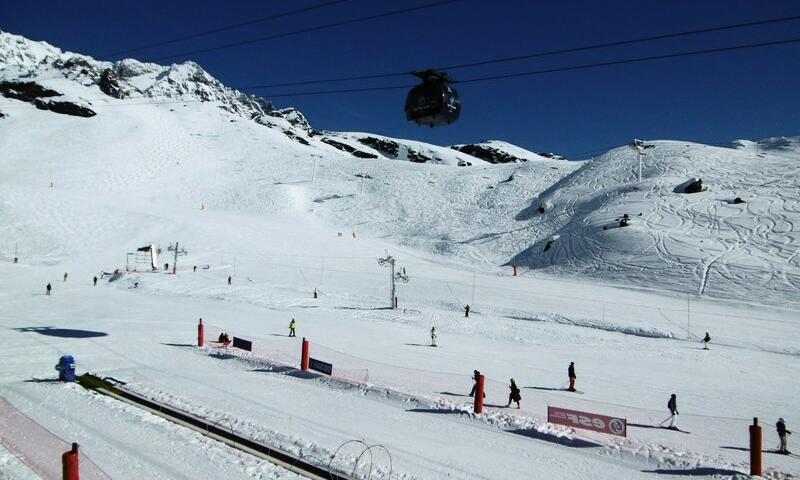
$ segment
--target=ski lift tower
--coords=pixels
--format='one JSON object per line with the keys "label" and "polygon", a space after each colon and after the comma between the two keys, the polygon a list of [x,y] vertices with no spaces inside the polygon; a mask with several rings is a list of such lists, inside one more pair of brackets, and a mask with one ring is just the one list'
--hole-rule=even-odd
{"label": "ski lift tower", "polygon": [[188,253],[185,248],[179,248],[179,242],[176,241],[174,245],[170,243],[167,251],[174,252],[174,256],[172,273],[176,275],[177,269],[177,262],[179,254],[180,255],[185,257]]}
{"label": "ski lift tower", "polygon": [[649,145],[643,140],[638,139],[634,139],[632,143],[628,145],[637,150],[637,156],[639,165],[638,170],[638,182],[641,183],[642,179],[643,157],[646,153],[646,149],[654,148],[656,145]]}
{"label": "ski lift tower", "polygon": [[403,267],[402,272],[395,272],[395,266],[396,260],[386,252],[386,258],[378,258],[378,265],[385,267],[390,267],[390,308],[392,309],[397,308],[396,297],[396,282],[399,281],[403,283],[408,283],[409,277],[405,274],[405,270]]}

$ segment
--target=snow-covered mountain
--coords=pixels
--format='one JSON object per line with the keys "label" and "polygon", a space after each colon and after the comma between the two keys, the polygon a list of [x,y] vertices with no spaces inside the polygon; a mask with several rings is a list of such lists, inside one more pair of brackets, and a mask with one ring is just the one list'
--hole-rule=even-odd
{"label": "snow-covered mountain", "polygon": [[[498,140],[448,147],[366,133],[319,131],[295,108],[276,109],[270,102],[227,88],[193,62],[164,66],[127,60],[109,64],[3,32],[0,36],[0,89],[7,98],[0,97],[4,167],[26,173],[31,157],[52,169],[62,182],[77,175],[88,189],[105,192],[150,181],[169,192],[174,178],[183,179],[173,196],[192,205],[213,205],[227,209],[265,212],[285,209],[312,208],[322,221],[340,225],[356,225],[364,233],[472,265],[514,265],[566,275],[578,275],[702,294],[738,297],[744,285],[754,296],[781,297],[796,289],[800,276],[800,240],[792,227],[800,222],[797,210],[798,137],[771,138],[760,142],[736,141],[731,149],[683,142],[656,142],[644,159],[642,182],[637,181],[638,165],[635,149],[622,146],[589,162],[569,162],[554,154],[538,154]],[[311,179],[319,161],[318,182],[304,187],[300,204],[294,188],[290,196],[285,185],[293,175]],[[64,110],[69,102],[98,114],[88,120],[34,109]],[[702,178],[707,190],[696,194],[675,194],[675,187],[692,178]],[[52,238],[47,219],[24,228],[28,238]],[[472,167],[432,170],[416,163]],[[67,251],[74,246],[64,239],[55,251]],[[7,214],[25,216],[24,212],[11,210]],[[617,228],[625,215],[627,228]],[[58,165],[71,166],[60,174]],[[746,203],[731,203],[738,196]]]}
{"label": "snow-covered mountain", "polygon": [[[113,62],[97,61],[88,56],[63,51],[44,42],[35,42],[13,34],[0,32],[0,81],[21,81],[49,85],[58,94],[56,102],[79,105],[91,111],[91,105],[99,103],[111,104],[110,99],[133,100],[170,103],[197,102],[213,104],[226,111],[282,132],[289,139],[324,154],[334,152],[358,158],[384,158],[422,163],[468,166],[497,162],[485,155],[472,155],[421,142],[390,138],[371,134],[325,132],[314,129],[304,115],[294,108],[277,109],[268,101],[260,97],[247,95],[225,86],[192,61],[165,66],[129,59]],[[503,161],[512,157],[516,161],[524,161],[532,153],[503,142],[498,142],[494,147]],[[71,95],[73,85],[86,87],[84,91]],[[63,80],[70,81],[72,85],[65,85]]]}

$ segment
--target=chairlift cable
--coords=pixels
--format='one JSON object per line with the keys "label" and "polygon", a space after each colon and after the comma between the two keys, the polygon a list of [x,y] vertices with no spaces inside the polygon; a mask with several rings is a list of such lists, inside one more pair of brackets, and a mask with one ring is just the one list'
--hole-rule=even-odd
{"label": "chairlift cable", "polygon": [[288,32],[261,37],[200,49],[154,58],[147,61],[152,62],[157,62],[163,60],[194,55],[257,43],[333,28],[341,26],[354,24],[398,15],[437,7],[462,1],[465,0],[440,0],[440,1],[372,15],[330,23]]}
{"label": "chairlift cable", "polygon": [[201,37],[260,23],[262,23],[286,17],[304,13],[330,6],[350,1],[352,0],[334,0],[328,2],[285,12],[230,25],[170,39],[117,51],[100,56],[100,58],[112,57],[148,49]]}
{"label": "chairlift cable", "polygon": [[800,42],[800,38],[795,38],[791,39],[777,40],[774,41],[714,48],[667,54],[647,56],[621,60],[571,66],[540,70],[487,76],[451,82],[462,84],[519,77],[576,70],[635,63],[699,55],[772,46],[781,45]]}
{"label": "chairlift cable", "polygon": [[[774,41],[714,48],[667,54],[646,56],[620,60],[576,65],[531,71],[494,75],[461,80],[455,80],[449,83],[456,84],[464,84],[546,74],[619,65],[636,63],[724,52],[796,43],[800,42],[800,37]],[[294,97],[346,93],[351,93],[410,88],[414,85],[398,85],[394,86],[369,87],[335,90],[313,91],[272,94],[265,95],[271,98]]]}
{"label": "chairlift cable", "polygon": [[[437,67],[436,69],[447,71],[493,64],[511,62],[549,56],[554,56],[591,50],[614,47],[701,34],[784,22],[800,20],[800,16],[785,17],[705,28],[638,38],[610,42],[527,54]],[[391,72],[379,74],[374,74],[338,77],[325,79],[288,82],[242,87],[237,90],[250,90],[291,86],[298,86],[315,84],[376,79],[406,76],[412,73],[409,71]]]}

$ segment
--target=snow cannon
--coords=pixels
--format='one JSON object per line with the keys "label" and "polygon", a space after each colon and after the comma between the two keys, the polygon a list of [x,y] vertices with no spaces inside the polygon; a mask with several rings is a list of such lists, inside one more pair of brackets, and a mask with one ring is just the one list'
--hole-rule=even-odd
{"label": "snow cannon", "polygon": [[65,382],[76,382],[75,366],[75,362],[72,355],[64,355],[60,357],[59,362],[54,368],[59,372],[59,380]]}

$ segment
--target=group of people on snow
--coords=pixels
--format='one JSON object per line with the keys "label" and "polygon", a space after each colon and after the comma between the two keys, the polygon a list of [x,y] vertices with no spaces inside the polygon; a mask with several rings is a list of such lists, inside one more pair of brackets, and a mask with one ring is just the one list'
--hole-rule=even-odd
{"label": "group of people on snow", "polygon": [[[50,282],[49,281],[46,285],[45,289],[46,291],[45,295],[47,296],[51,296],[53,288]],[[96,275],[92,277],[93,286],[96,286],[98,281],[98,277]],[[68,272],[63,273],[63,280],[65,283],[68,279]]]}

